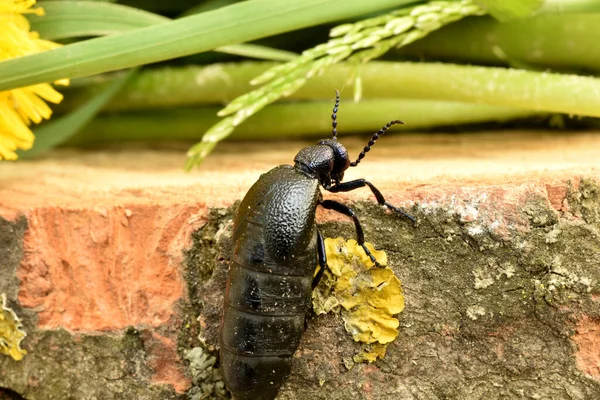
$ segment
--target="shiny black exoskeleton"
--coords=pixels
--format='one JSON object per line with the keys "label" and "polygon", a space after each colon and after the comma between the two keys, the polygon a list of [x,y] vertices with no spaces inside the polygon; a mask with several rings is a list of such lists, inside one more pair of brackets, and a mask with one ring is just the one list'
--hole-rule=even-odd
{"label": "shiny black exoskeleton", "polygon": [[[224,313],[220,329],[220,359],[221,369],[227,386],[236,400],[261,400],[274,399],[279,389],[290,373],[292,356],[298,347],[306,315],[310,308],[311,292],[318,282],[327,264],[323,238],[315,223],[315,213],[318,205],[352,217],[356,229],[358,242],[373,261],[378,265],[370,252],[364,245],[364,237],[360,223],[352,209],[334,200],[323,200],[319,186],[331,192],[346,192],[365,186],[369,187],[380,204],[414,221],[412,217],[387,202],[377,188],[364,179],[341,182],[346,169],[359,163],[375,142],[391,125],[403,122],[397,120],[391,121],[375,133],[356,161],[350,162],[346,149],[337,141],[336,116],[339,104],[339,92],[336,91],[336,101],[332,116],[333,138],[319,141],[316,145],[304,148],[295,157],[295,166],[281,165],[264,174],[250,189],[240,204],[234,219],[233,238],[233,251],[224,303]],[[319,264],[319,271],[313,279],[316,259]]]}

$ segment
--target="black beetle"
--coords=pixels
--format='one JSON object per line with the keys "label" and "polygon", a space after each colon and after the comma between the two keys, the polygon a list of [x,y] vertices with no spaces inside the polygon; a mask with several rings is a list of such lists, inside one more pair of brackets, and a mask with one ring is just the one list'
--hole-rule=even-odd
{"label": "black beetle", "polygon": [[[220,328],[220,364],[226,385],[236,400],[260,400],[275,399],[279,389],[290,373],[292,357],[298,347],[306,316],[310,308],[311,291],[318,283],[327,264],[323,238],[315,223],[315,214],[317,205],[342,213],[353,219],[357,235],[357,241],[376,265],[376,260],[364,244],[364,236],[360,222],[352,209],[334,200],[323,200],[319,186],[331,192],[345,192],[368,186],[381,206],[385,206],[414,222],[413,218],[400,209],[386,202],[380,191],[364,178],[341,183],[345,169],[356,166],[379,138],[391,125],[404,123],[398,120],[391,121],[376,132],[355,161],[350,162],[346,149],[337,140],[337,114],[340,94],[336,90],[336,101],[332,115],[333,137],[303,149],[295,156],[295,166],[281,165],[262,175],[250,189],[240,204],[234,219],[233,236],[233,251],[225,295],[223,317]],[[316,259],[319,265],[319,272],[314,276]]]}

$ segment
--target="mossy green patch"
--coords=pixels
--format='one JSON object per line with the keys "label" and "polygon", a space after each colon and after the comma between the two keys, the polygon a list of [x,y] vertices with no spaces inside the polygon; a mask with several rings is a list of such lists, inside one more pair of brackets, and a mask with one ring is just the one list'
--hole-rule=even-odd
{"label": "mossy green patch", "polygon": [[184,396],[176,393],[170,385],[152,383],[153,370],[148,365],[148,344],[152,337],[152,332],[130,328],[123,332],[92,334],[74,334],[61,329],[49,331],[34,329],[28,332],[28,355],[21,361],[17,362],[7,357],[0,357],[0,387],[9,388],[29,400],[98,399],[114,400],[121,399],[166,400],[182,400]]}

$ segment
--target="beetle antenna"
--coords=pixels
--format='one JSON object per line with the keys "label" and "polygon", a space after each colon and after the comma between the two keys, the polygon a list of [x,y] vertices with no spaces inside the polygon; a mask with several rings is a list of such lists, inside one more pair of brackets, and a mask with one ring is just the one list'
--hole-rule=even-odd
{"label": "beetle antenna", "polygon": [[337,140],[337,120],[336,122],[338,108],[339,106],[340,98],[340,94],[338,90],[336,88],[335,92],[336,96],[336,100],[332,115],[332,136],[333,140]]}
{"label": "beetle antenna", "polygon": [[367,147],[366,145],[359,155],[356,161],[352,162],[349,166],[353,167],[357,166],[360,162],[370,150],[380,136],[384,134],[392,125],[399,124],[404,124],[404,122],[399,120],[392,120],[382,127],[378,132],[374,133],[372,137],[369,141]]}

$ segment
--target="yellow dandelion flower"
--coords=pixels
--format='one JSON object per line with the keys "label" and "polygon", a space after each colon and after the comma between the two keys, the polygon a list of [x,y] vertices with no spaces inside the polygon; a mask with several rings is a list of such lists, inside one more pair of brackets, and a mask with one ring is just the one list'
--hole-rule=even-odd
{"label": "yellow dandelion flower", "polygon": [[[63,96],[52,88],[49,84],[44,83],[6,91],[0,91],[0,159],[13,160],[17,158],[16,149],[26,150],[32,147],[34,136],[29,127],[31,122],[38,123],[49,118],[52,112],[46,102],[59,103]],[[55,43],[41,39],[36,32],[31,32],[29,23],[23,14],[27,13],[44,14],[41,8],[30,9],[37,2],[33,0],[0,0],[0,62],[5,60],[45,51],[60,46]],[[62,80],[54,83],[61,84],[68,84],[68,80]]]}

